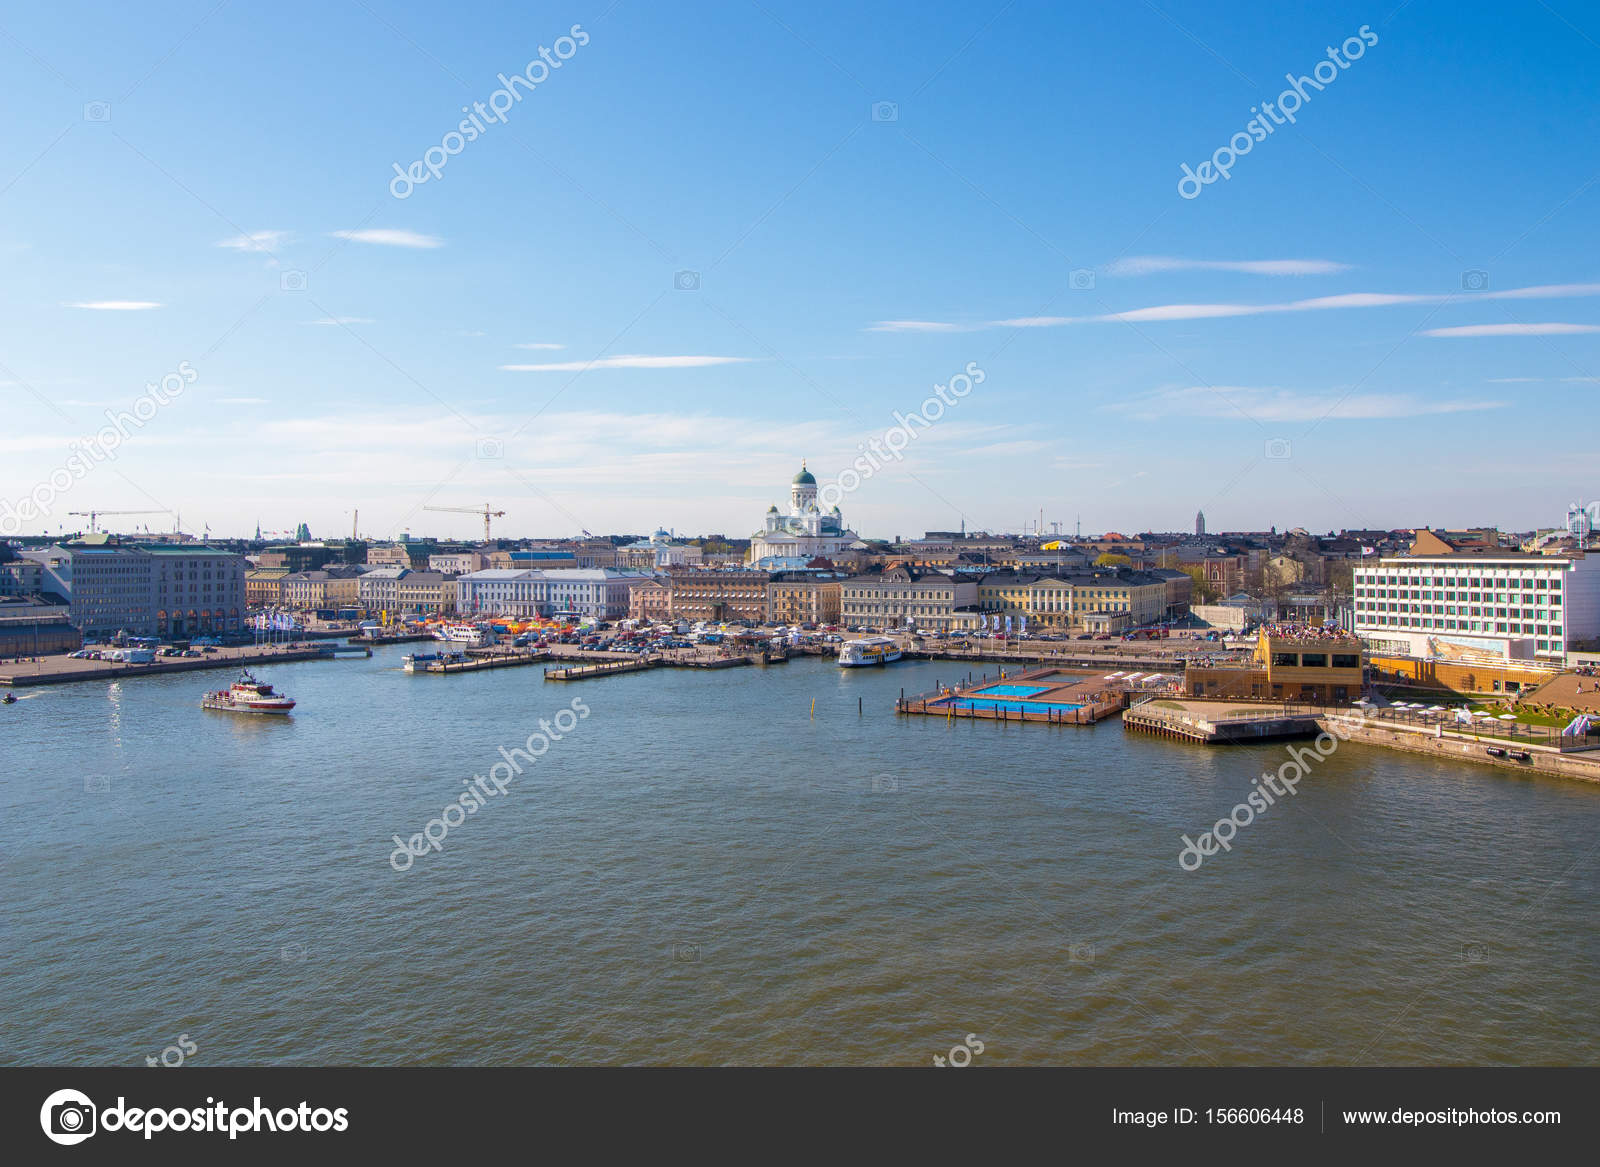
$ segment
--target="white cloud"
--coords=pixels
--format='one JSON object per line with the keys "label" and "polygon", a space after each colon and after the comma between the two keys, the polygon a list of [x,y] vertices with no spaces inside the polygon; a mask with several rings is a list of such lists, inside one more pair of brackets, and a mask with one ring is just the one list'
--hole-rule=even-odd
{"label": "white cloud", "polygon": [[260,252],[269,253],[289,240],[290,233],[282,230],[267,230],[243,234],[219,241],[215,246],[247,252]]}
{"label": "white cloud", "polygon": [[1352,420],[1392,419],[1491,410],[1506,407],[1504,401],[1428,400],[1409,394],[1368,393],[1347,395],[1339,390],[1308,392],[1275,387],[1208,386],[1188,386],[1162,390],[1130,401],[1106,406],[1106,410],[1154,419],[1175,415],[1275,422],[1317,421],[1321,419]]}
{"label": "white cloud", "polygon": [[70,302],[64,305],[69,308],[108,311],[135,311],[157,309],[165,306],[159,302],[120,300],[110,300],[106,301]]}
{"label": "white cloud", "polygon": [[951,323],[909,320],[891,320],[877,322],[864,330],[876,332],[911,332],[946,333],[968,331],[967,327]]}
{"label": "white cloud", "polygon": [[1116,276],[1137,276],[1172,271],[1195,270],[1224,271],[1273,276],[1295,276],[1333,274],[1349,270],[1351,265],[1326,260],[1294,259],[1239,261],[1209,261],[1160,256],[1136,256],[1112,262],[1101,269],[1104,274]]}
{"label": "white cloud", "polygon": [[[1564,299],[1600,295],[1600,283],[1533,286],[1499,292],[1436,294],[1358,292],[1275,303],[1192,303],[1157,305],[1098,315],[1031,317],[993,320],[986,327],[1018,328],[1049,327],[1098,322],[1140,323],[1238,317],[1371,307],[1444,304],[1454,300]],[[929,322],[882,322],[889,324],[917,324],[921,331],[937,331],[940,327]],[[1588,331],[1588,326],[1560,325],[1539,327],[1561,331]],[[964,330],[961,326],[949,325],[950,330]]]}
{"label": "white cloud", "polygon": [[462,330],[455,335],[462,337],[482,337],[487,334],[481,330]]}
{"label": "white cloud", "polygon": [[331,232],[332,237],[353,241],[389,246],[426,249],[437,248],[443,246],[443,239],[403,229],[366,229],[364,230],[343,230]]}
{"label": "white cloud", "polygon": [[1442,338],[1465,338],[1470,337],[1559,335],[1600,332],[1600,326],[1565,323],[1511,323],[1507,324],[1483,324],[1425,330],[1421,335]]}
{"label": "white cloud", "polygon": [[530,342],[528,343],[519,343],[512,346],[520,349],[531,350],[561,350],[567,346],[558,343],[540,342]]}
{"label": "white cloud", "polygon": [[527,365],[499,365],[501,371],[554,372],[573,372],[594,369],[622,369],[695,368],[749,362],[752,358],[695,355],[669,356],[629,355],[591,360]]}

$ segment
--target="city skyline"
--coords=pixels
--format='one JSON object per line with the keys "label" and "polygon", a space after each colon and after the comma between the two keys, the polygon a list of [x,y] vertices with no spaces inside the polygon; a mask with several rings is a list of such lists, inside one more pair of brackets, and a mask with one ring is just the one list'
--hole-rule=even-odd
{"label": "city skyline", "polygon": [[[1592,178],[1573,146],[1596,129],[1586,93],[1600,50],[1568,17],[1537,9],[1515,30],[1491,11],[1418,2],[1375,13],[1348,6],[1239,21],[1198,7],[1101,13],[1092,25],[1027,4],[984,13],[938,4],[914,20],[835,6],[772,14],[749,4],[718,5],[695,27],[640,6],[490,8],[493,37],[410,4],[316,12],[326,38],[287,42],[269,14],[197,4],[157,17],[96,4],[83,30],[36,11],[11,17],[0,55],[18,79],[0,246],[11,262],[0,370],[8,407],[6,504],[65,469],[71,480],[26,535],[87,529],[67,511],[164,509],[219,537],[299,524],[336,538],[359,509],[363,534],[472,538],[476,519],[426,515],[422,506],[493,504],[508,535],[675,529],[750,537],[804,457],[824,486],[971,365],[985,374],[839,501],[849,527],[873,539],[959,528],[1019,531],[1038,518],[1089,531],[1185,530],[1199,508],[1213,530],[1559,526],[1568,502],[1587,500],[1591,463],[1577,425],[1600,379]],[[84,453],[111,411],[137,416],[109,457]],[[1228,177],[1182,182],[1232,141]],[[1518,143],[1515,168],[1483,156],[1498,137]],[[1434,52],[1441,20],[1453,28],[1453,54]]]}

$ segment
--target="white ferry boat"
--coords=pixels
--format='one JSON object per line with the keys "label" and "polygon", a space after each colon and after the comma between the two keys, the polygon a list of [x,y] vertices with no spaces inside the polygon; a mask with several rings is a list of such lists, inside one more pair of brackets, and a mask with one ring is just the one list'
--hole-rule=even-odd
{"label": "white ferry boat", "polygon": [[257,681],[246,669],[229,689],[210,692],[202,699],[202,708],[220,711],[265,714],[288,714],[296,704],[295,700],[274,690],[273,686]]}
{"label": "white ferry boat", "polygon": [[884,665],[901,659],[902,653],[896,641],[889,637],[876,636],[843,642],[838,659],[839,667],[858,667]]}
{"label": "white ferry boat", "polygon": [[434,638],[444,642],[479,646],[493,642],[493,635],[484,629],[472,624],[458,623],[445,623],[435,629],[433,633]]}

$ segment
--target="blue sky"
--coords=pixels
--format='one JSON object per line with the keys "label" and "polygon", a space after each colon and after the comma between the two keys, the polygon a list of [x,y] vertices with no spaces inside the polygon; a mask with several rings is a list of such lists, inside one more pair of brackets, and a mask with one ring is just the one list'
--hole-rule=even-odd
{"label": "blue sky", "polygon": [[[372,1],[258,6],[210,1],[133,9],[108,3],[12,10],[0,23],[8,103],[1,174],[0,499],[13,504],[59,473],[36,531],[80,528],[69,510],[177,510],[185,530],[347,532],[357,508],[363,534],[473,535],[482,523],[420,506],[494,503],[508,535],[655,529],[749,535],[804,458],[824,484],[970,362],[985,380],[841,500],[846,522],[869,537],[957,527],[1019,530],[1038,518],[1087,531],[1186,528],[1202,507],[1212,528],[1553,524],[1594,489],[1588,434],[1600,369],[1600,275],[1595,266],[1600,17],[1564,0],[1518,8],[1434,2],[1301,6],[966,4],[705,4],[485,4],[462,10]],[[1181,198],[1182,165],[1199,168],[1288,86],[1365,26],[1376,40],[1215,181]],[[389,182],[454,129],[545,47],[553,60],[504,112],[401,200]],[[60,474],[75,446],[185,362],[195,379],[84,473]]]}

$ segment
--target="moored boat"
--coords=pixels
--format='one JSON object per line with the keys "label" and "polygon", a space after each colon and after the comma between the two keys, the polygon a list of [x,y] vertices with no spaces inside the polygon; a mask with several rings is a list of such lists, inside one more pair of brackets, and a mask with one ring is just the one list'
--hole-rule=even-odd
{"label": "moored boat", "polygon": [[843,642],[841,646],[838,661],[839,667],[858,667],[882,665],[901,659],[902,653],[898,643],[890,637],[876,636]]}

